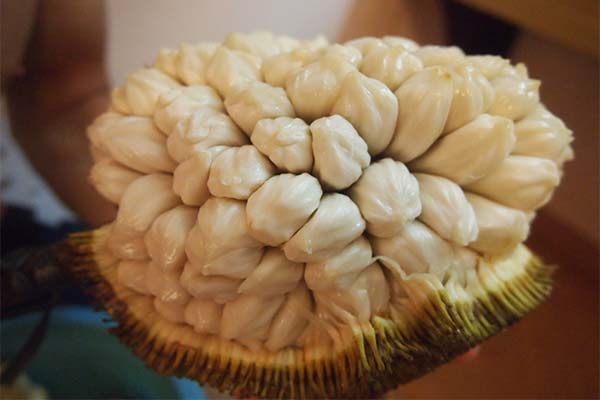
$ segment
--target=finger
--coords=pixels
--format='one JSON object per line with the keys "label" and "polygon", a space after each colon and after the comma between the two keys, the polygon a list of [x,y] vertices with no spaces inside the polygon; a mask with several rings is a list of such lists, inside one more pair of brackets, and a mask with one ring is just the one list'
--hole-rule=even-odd
{"label": "finger", "polygon": [[480,347],[479,345],[477,346],[472,348],[465,353],[458,357],[456,358],[461,362],[469,362],[475,359],[478,355],[480,351]]}

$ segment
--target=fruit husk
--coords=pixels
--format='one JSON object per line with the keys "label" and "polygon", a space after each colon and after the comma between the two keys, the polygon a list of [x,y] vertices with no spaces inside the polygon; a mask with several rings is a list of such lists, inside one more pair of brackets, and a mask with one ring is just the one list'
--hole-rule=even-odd
{"label": "fruit husk", "polygon": [[109,330],[158,373],[191,379],[241,397],[286,398],[374,398],[404,383],[423,375],[511,325],[546,299],[551,292],[553,267],[544,264],[524,246],[519,246],[513,255],[501,261],[488,260],[480,263],[476,271],[467,279],[466,290],[451,277],[443,283],[427,274],[416,274],[404,280],[405,296],[392,301],[390,315],[373,317],[370,322],[361,325],[338,327],[333,332],[335,346],[309,346],[303,349],[289,348],[273,353],[265,350],[254,352],[238,343],[195,332],[191,326],[168,322],[154,311],[151,297],[138,294],[117,283],[117,260],[108,253],[104,243],[109,231],[108,226],[100,229],[72,235],[59,251],[59,258],[65,269],[82,284],[100,307],[108,312],[118,324]]}

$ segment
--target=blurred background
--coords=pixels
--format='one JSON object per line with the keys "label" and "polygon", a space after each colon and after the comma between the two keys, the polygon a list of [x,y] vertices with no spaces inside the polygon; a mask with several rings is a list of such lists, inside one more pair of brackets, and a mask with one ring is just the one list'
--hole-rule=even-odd
{"label": "blurred background", "polygon": [[[104,38],[105,59],[99,59],[111,86],[122,83],[127,73],[153,61],[160,47],[175,47],[181,42],[218,41],[231,31],[244,32],[261,29],[303,38],[324,34],[330,41],[342,41],[361,36],[402,35],[424,44],[452,44],[460,46],[469,54],[499,54],[527,64],[531,77],[542,80],[541,100],[575,132],[575,161],[567,163],[563,181],[552,201],[537,217],[528,243],[549,262],[560,265],[555,292],[549,301],[513,328],[485,343],[478,358],[469,363],[453,363],[390,394],[390,398],[484,398],[528,397],[567,398],[595,398],[599,396],[599,334],[598,247],[599,243],[598,184],[599,125],[598,114],[598,2],[594,0],[369,0],[237,1],[159,0],[87,1],[93,10],[105,14],[99,31]],[[36,103],[15,101],[14,91],[4,89],[0,137],[2,222],[2,255],[21,246],[47,243],[86,226],[53,192],[27,160],[35,157],[36,138],[34,134],[24,138],[11,133],[11,126],[23,127],[9,117],[12,104],[18,104],[22,112]],[[55,18],[90,18],[81,2],[65,0],[2,0],[2,58],[20,42],[25,46],[31,38],[31,28],[20,35],[13,35],[19,26],[34,26],[40,6],[54,11]],[[61,59],[65,65],[76,64],[78,55],[66,52]],[[3,86],[8,87],[5,78],[6,66],[3,61]],[[80,126],[88,124],[90,116]]]}

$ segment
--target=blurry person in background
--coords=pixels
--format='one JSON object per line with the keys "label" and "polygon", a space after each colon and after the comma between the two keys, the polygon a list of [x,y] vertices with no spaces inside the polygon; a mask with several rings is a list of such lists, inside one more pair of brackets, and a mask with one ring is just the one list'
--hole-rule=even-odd
{"label": "blurry person in background", "polygon": [[[91,163],[85,132],[85,126],[108,106],[108,84],[105,68],[104,52],[105,38],[105,14],[103,0],[62,1],[2,0],[2,77],[3,113],[7,113],[12,135],[35,169],[61,200],[86,223],[96,225],[109,221],[115,214],[115,208],[97,194],[87,180]],[[7,127],[3,120],[2,143],[2,253],[24,245],[32,245],[53,239],[69,230],[80,228],[73,215],[62,211],[48,192],[27,169],[27,164],[18,158],[18,147],[8,136]],[[27,205],[38,206],[36,219]],[[26,204],[17,204],[11,195],[16,198]],[[57,220],[48,213],[60,214]]]}

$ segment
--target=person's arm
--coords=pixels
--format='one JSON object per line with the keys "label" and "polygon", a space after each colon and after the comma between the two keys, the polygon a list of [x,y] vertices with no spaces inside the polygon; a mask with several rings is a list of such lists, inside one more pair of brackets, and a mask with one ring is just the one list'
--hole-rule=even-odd
{"label": "person's arm", "polygon": [[36,169],[62,200],[87,222],[96,225],[110,221],[114,216],[116,208],[98,195],[87,179],[92,164],[85,132],[86,126],[108,106],[108,85],[104,62],[105,19],[103,0],[45,0],[40,2],[36,20],[24,61],[25,71],[20,77],[3,77],[12,132]]}

